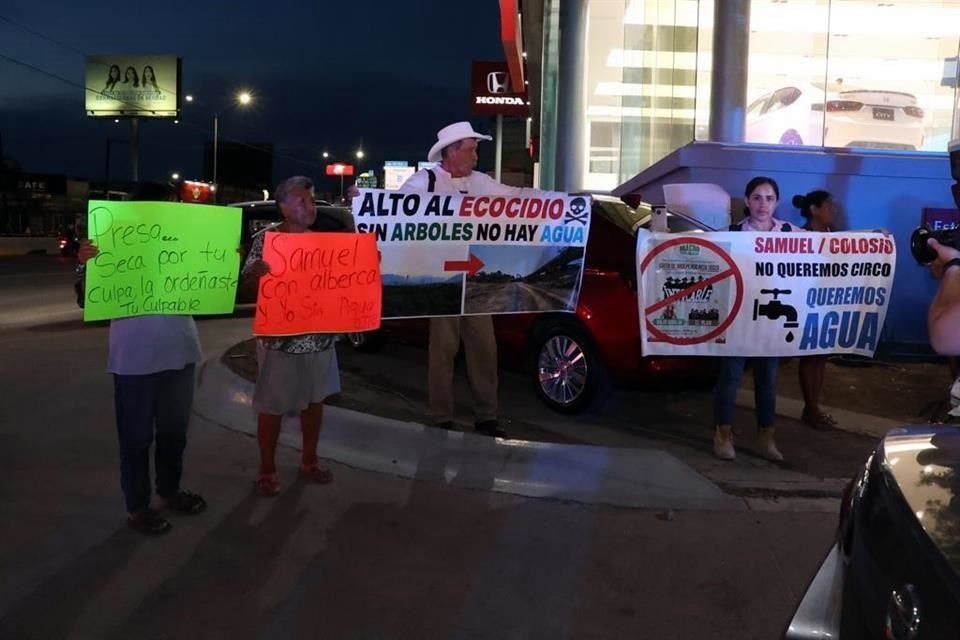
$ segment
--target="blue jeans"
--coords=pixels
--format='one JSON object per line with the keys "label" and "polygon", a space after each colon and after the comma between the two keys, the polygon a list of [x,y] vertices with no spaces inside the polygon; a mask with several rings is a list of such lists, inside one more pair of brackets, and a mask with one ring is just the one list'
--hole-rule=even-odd
{"label": "blue jeans", "polygon": [[[758,426],[762,428],[773,427],[775,423],[776,379],[779,358],[756,357],[750,359],[753,367],[755,400]],[[737,390],[744,371],[747,358],[741,357],[726,357],[721,359],[720,371],[714,396],[714,421],[716,425],[732,425],[733,411]]]}
{"label": "blue jeans", "polygon": [[128,512],[135,513],[148,508],[150,504],[151,488],[149,457],[151,445],[156,441],[155,458],[156,482],[157,494],[163,497],[171,496],[179,491],[182,472],[182,458],[186,443],[186,433],[192,406],[195,366],[191,364],[181,370],[171,370],[145,375],[114,375],[114,395],[121,464],[121,484]]}

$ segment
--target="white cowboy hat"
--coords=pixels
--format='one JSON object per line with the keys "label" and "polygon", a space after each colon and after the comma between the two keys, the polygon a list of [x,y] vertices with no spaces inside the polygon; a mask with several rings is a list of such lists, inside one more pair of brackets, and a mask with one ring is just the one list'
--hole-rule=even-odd
{"label": "white cowboy hat", "polygon": [[466,121],[454,123],[443,128],[437,133],[437,141],[431,148],[428,154],[428,161],[433,162],[439,162],[441,159],[441,153],[442,149],[458,141],[470,138],[474,138],[480,140],[492,141],[492,136],[480,134],[474,131],[470,123]]}

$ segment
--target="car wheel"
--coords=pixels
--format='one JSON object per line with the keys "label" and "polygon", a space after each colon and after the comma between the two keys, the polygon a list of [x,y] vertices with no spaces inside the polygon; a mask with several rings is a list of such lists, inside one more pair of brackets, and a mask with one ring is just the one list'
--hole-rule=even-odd
{"label": "car wheel", "polygon": [[794,129],[791,129],[785,132],[784,132],[780,139],[780,144],[789,145],[803,145],[803,140],[801,135]]}
{"label": "car wheel", "polygon": [[550,408],[561,413],[576,414],[587,408],[598,396],[599,391],[606,388],[606,373],[593,340],[587,331],[578,323],[571,321],[557,321],[546,326],[537,335],[534,348],[534,381],[538,397]]}
{"label": "car wheel", "polygon": [[374,352],[379,350],[383,344],[383,338],[379,331],[370,331],[368,332],[350,332],[345,335],[352,348],[358,351],[365,352]]}

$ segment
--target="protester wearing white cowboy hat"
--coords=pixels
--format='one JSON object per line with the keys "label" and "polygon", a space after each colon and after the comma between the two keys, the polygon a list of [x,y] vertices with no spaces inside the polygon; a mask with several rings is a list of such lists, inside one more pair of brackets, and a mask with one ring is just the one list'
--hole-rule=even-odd
{"label": "protester wearing white cowboy hat", "polygon": [[[501,438],[506,435],[497,421],[497,352],[492,317],[487,315],[431,317],[428,362],[428,393],[429,417],[435,426],[446,429],[454,429],[454,362],[462,339],[472,397],[476,432]],[[474,130],[469,122],[461,121],[446,126],[437,133],[437,140],[428,153],[428,160],[440,163],[431,169],[423,169],[414,174],[400,187],[400,191],[424,191],[486,195],[542,196],[546,193],[540,190],[503,185],[484,173],[476,171],[478,141],[493,139]]]}
{"label": "protester wearing white cowboy hat", "polygon": [[489,141],[492,140],[491,136],[478,133],[474,131],[470,123],[466,121],[460,121],[447,126],[440,130],[437,134],[437,141],[431,148],[428,154],[428,161],[433,162],[441,162],[441,151],[446,147],[457,142],[470,138]]}

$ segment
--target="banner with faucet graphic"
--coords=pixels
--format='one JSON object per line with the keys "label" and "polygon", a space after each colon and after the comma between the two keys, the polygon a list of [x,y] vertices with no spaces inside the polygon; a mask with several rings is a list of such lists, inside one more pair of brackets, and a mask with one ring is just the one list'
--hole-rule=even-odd
{"label": "banner with faucet graphic", "polygon": [[846,353],[872,357],[882,331],[894,278],[896,250],[893,238],[880,233],[765,233],[735,232],[668,234],[639,231],[637,245],[638,306],[644,355],[791,356]]}

